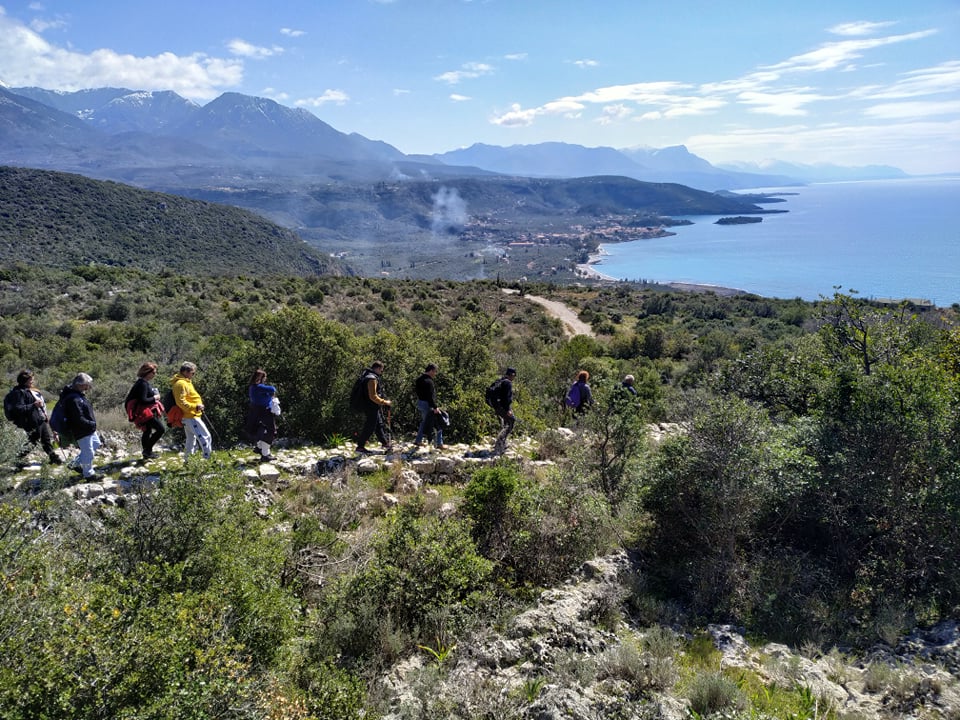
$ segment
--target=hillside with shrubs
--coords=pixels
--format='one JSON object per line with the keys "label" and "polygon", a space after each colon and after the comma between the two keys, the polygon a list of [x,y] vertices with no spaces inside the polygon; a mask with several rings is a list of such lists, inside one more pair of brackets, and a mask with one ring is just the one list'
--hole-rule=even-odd
{"label": "hillside with shrubs", "polygon": [[[80,370],[95,378],[90,397],[104,431],[128,436],[132,455],[138,437],[122,414],[123,400],[142,361],[158,362],[160,385],[189,359],[218,441],[212,460],[177,461],[173,448],[115,503],[79,503],[62,490],[72,481],[45,464],[25,482],[15,463],[24,436],[7,422],[0,433],[0,718],[675,718],[957,717],[959,655],[935,657],[936,674],[896,659],[901,637],[960,620],[960,309],[878,304],[841,292],[817,302],[669,292],[634,285],[528,286],[509,294],[498,283],[222,274],[202,278],[95,265],[68,269],[21,264],[0,268],[0,358],[8,385],[27,366],[51,397]],[[437,393],[452,422],[444,440],[460,455],[483,458],[406,494],[389,494],[412,463],[398,454],[362,474],[350,456],[327,472],[304,463],[267,479],[252,471],[240,433],[250,371],[264,367],[284,407],[277,457],[321,449],[338,457],[349,449],[361,420],[348,410],[350,387],[364,365],[383,359],[394,435],[409,446],[418,425],[412,383],[428,362],[438,363]],[[483,392],[507,365],[516,368],[517,439],[502,459],[484,452],[497,428]],[[572,338],[524,293],[562,301],[594,330]],[[580,369],[589,371],[595,403],[577,422],[560,401]],[[811,679],[816,658],[836,685],[874,698],[856,711]],[[717,624],[731,628],[755,663],[734,662]],[[626,373],[636,376],[636,399],[619,387]],[[777,661],[773,642],[791,648],[794,660]]]}

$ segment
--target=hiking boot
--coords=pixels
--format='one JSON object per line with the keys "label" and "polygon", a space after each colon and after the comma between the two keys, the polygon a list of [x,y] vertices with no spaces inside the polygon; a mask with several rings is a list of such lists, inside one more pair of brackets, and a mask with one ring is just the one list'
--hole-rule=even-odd
{"label": "hiking boot", "polygon": [[271,455],[264,455],[259,458],[259,462],[262,463],[267,463],[274,462],[275,458]]}
{"label": "hiking boot", "polygon": [[64,464],[64,460],[58,455],[51,453],[49,456],[49,460],[50,464],[55,465],[60,465]]}
{"label": "hiking boot", "polygon": [[372,451],[369,450],[364,447],[357,447],[355,451],[359,454],[367,455],[371,454]]}

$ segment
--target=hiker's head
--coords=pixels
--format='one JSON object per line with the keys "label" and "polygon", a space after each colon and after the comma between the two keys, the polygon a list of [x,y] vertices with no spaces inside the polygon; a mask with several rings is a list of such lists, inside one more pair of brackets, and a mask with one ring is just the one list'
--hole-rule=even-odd
{"label": "hiker's head", "polygon": [[17,385],[21,387],[28,387],[32,382],[34,377],[34,373],[29,369],[25,369],[20,372],[17,376]]}
{"label": "hiker's head", "polygon": [[71,382],[70,385],[73,389],[83,392],[91,387],[93,381],[90,375],[81,372],[77,374]]}
{"label": "hiker's head", "polygon": [[257,385],[265,382],[267,377],[266,373],[263,369],[257,368],[259,369],[254,370],[251,376],[249,385]]}
{"label": "hiker's head", "polygon": [[146,362],[141,365],[137,372],[137,378],[145,378],[151,375],[155,375],[157,371],[157,364],[150,362]]}
{"label": "hiker's head", "polygon": [[577,378],[577,382],[587,382],[589,379],[589,372],[584,370],[583,370],[578,373]]}
{"label": "hiker's head", "polygon": [[425,373],[432,376],[436,375],[438,369],[437,365],[433,363],[429,363],[425,369]]}
{"label": "hiker's head", "polygon": [[184,361],[180,367],[179,373],[183,376],[189,378],[196,372],[197,368],[196,364],[188,361]]}
{"label": "hiker's head", "polygon": [[515,378],[518,372],[512,367],[508,367],[505,372],[504,376],[511,380]]}
{"label": "hiker's head", "polygon": [[384,362],[377,360],[372,363],[370,367],[372,371],[379,375],[383,372],[384,368]]}

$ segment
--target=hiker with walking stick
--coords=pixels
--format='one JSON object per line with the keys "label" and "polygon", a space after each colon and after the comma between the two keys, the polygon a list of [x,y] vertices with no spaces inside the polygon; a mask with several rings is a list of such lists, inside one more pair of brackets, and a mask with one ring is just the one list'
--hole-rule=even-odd
{"label": "hiker with walking stick", "polygon": [[[392,402],[382,397],[382,383],[381,378],[384,368],[383,362],[378,360],[372,363],[369,368],[364,370],[357,382],[358,404],[366,419],[357,440],[357,452],[363,454],[370,454],[365,444],[374,433],[382,444],[385,453],[390,453],[393,449],[389,434],[389,413]],[[387,409],[388,417],[385,423],[383,413],[383,409]]]}

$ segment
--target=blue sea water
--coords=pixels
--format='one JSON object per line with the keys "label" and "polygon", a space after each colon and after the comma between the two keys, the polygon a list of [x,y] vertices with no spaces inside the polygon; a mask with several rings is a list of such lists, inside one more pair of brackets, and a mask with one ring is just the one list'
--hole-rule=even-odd
{"label": "blue sea water", "polygon": [[676,236],[602,246],[601,261],[593,267],[600,273],[618,279],[706,284],[739,289],[767,297],[815,299],[833,294],[836,285],[844,292],[854,290],[863,298],[926,299],[941,307],[960,301],[960,177],[814,184],[796,188],[767,188],[764,192],[783,195],[785,202],[762,205],[768,209],[786,209],[788,213],[763,215],[763,222],[746,225],[715,225],[718,216],[691,216],[694,225],[670,228]]}

